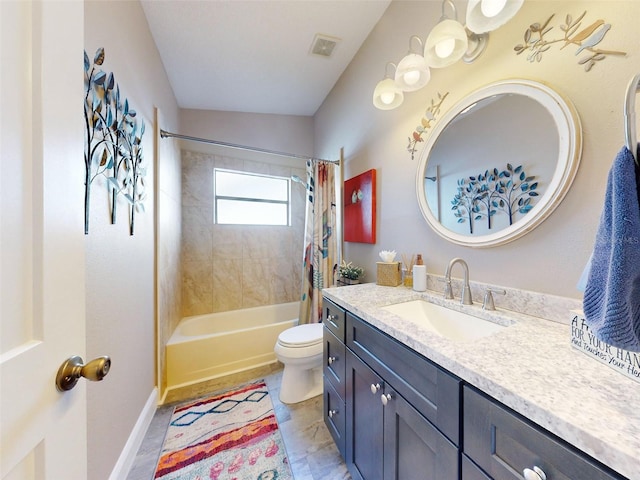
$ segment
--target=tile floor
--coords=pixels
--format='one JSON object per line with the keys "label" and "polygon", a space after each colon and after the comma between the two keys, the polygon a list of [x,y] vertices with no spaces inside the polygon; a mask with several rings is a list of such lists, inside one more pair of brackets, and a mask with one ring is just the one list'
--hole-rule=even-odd
{"label": "tile floor", "polygon": [[322,419],[322,395],[294,405],[283,404],[279,400],[278,395],[282,371],[280,366],[276,365],[227,377],[172,391],[167,397],[165,405],[158,408],[149,427],[127,480],[152,480],[155,472],[155,468],[174,405],[182,402],[209,394],[253,380],[264,379],[267,384],[295,480],[352,480]]}

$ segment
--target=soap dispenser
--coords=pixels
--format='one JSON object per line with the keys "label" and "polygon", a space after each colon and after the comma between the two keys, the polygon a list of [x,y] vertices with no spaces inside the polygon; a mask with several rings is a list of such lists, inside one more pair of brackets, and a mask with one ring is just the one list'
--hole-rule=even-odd
{"label": "soap dispenser", "polygon": [[426,267],[422,258],[422,254],[417,254],[416,264],[413,267],[413,290],[421,292],[426,291],[427,283],[427,276]]}

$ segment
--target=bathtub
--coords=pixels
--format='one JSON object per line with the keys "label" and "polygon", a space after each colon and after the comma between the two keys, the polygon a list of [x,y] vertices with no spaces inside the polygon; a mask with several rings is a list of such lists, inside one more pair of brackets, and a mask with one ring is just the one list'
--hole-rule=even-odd
{"label": "bathtub", "polygon": [[287,303],[188,317],[181,320],[166,345],[167,381],[167,389],[187,385],[270,364],[277,361],[274,352],[274,347],[279,334],[283,331],[298,324],[299,302]]}

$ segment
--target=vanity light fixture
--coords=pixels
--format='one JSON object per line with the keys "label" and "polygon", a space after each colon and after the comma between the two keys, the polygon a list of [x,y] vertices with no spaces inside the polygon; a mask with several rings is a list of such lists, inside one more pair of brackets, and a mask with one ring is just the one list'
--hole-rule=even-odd
{"label": "vanity light fixture", "polygon": [[503,25],[515,16],[523,4],[524,0],[469,0],[466,15],[466,26],[468,30],[477,34],[487,33],[496,29]]}
{"label": "vanity light fixture", "polygon": [[[418,36],[413,35],[410,39],[409,53],[398,63],[395,75],[395,84],[404,91],[415,91],[425,86],[430,81],[430,71],[425,59],[422,54],[423,44]],[[420,49],[420,53],[416,53],[413,49],[414,39],[419,45]]]}
{"label": "vanity light fixture", "polygon": [[[442,4],[442,15],[439,22],[432,30],[427,38],[424,50],[424,57],[430,67],[436,68],[440,68],[448,66],[460,60],[466,53],[468,46],[468,42],[467,33],[464,26],[457,21],[457,12],[452,0],[444,0]],[[448,4],[453,11],[455,19],[448,18],[445,13],[445,6]]]}
{"label": "vanity light fixture", "polygon": [[[441,68],[449,66],[460,60],[466,63],[472,63],[483,53],[487,45],[490,31],[497,29],[511,19],[521,7],[525,0],[469,0],[467,7],[466,26],[458,22],[456,8],[453,0],[443,0],[441,17],[424,42],[423,55],[414,51],[416,41],[422,49],[423,43],[419,37],[414,35],[410,37],[409,53],[396,66],[392,63],[387,63],[397,68],[393,78],[386,73],[385,78],[377,84],[373,96],[373,105],[382,110],[391,110],[401,105],[403,101],[403,92],[417,91],[430,81],[431,73],[430,68]],[[448,4],[453,12],[453,19],[449,18],[444,11]]]}
{"label": "vanity light fixture", "polygon": [[404,96],[402,91],[388,72],[389,66],[393,66],[396,70],[396,65],[390,62],[385,66],[385,78],[376,85],[373,95],[373,103],[375,107],[381,110],[391,110],[396,108],[401,105],[404,99]]}

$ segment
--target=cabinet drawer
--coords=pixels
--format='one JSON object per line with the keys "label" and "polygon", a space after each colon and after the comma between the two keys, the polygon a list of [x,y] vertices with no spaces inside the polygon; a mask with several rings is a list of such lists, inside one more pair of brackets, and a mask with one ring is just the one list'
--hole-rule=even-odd
{"label": "cabinet drawer", "polygon": [[323,322],[326,328],[334,334],[340,341],[344,342],[345,334],[345,310],[324,297],[323,300]]}
{"label": "cabinet drawer", "polygon": [[345,438],[346,418],[345,404],[343,398],[335,390],[330,383],[325,382],[324,387],[324,396],[323,400],[324,414],[324,421],[342,457],[345,458],[346,436]]}
{"label": "cabinet drawer", "polygon": [[331,383],[339,395],[344,399],[345,395],[345,387],[346,359],[345,354],[346,348],[344,344],[337,338],[326,327],[323,329],[324,351],[324,357],[323,372],[325,379]]}
{"label": "cabinet drawer", "polygon": [[348,347],[377,372],[399,393],[454,443],[459,445],[460,427],[459,411],[461,381],[406,346],[367,323],[347,312],[347,329],[346,334]]}
{"label": "cabinet drawer", "polygon": [[494,480],[521,480],[523,469],[537,466],[544,471],[548,479],[595,480],[624,480],[624,477],[618,475],[581,452],[504,406],[469,387],[465,386],[463,390],[463,412],[464,444],[463,451]]}

